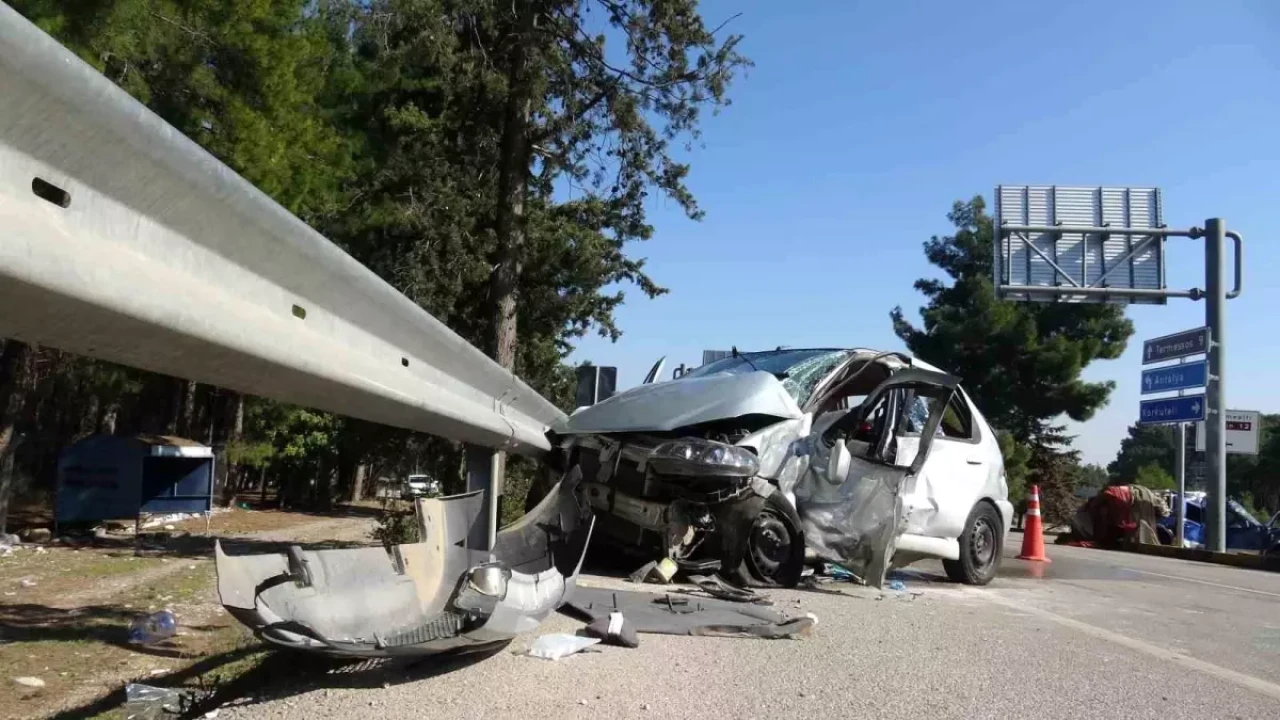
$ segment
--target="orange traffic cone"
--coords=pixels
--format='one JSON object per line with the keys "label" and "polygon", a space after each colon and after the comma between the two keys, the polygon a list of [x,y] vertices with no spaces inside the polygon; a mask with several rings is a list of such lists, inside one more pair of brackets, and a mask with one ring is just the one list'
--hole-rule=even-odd
{"label": "orange traffic cone", "polygon": [[1017,559],[1047,563],[1051,561],[1045,554],[1042,522],[1040,508],[1038,486],[1032,486],[1031,493],[1025,518],[1022,550]]}

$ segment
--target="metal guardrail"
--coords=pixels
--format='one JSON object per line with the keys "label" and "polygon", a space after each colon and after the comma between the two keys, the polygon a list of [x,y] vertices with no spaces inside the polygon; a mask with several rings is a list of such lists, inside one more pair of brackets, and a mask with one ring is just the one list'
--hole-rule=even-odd
{"label": "metal guardrail", "polygon": [[324,410],[518,453],[537,454],[549,448],[544,430],[565,415],[555,406],[180,133],[7,6],[0,3],[0,335]]}

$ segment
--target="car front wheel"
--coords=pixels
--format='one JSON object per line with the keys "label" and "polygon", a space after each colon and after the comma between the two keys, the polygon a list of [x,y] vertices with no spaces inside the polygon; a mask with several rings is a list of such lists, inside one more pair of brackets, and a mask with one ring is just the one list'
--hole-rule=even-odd
{"label": "car front wheel", "polygon": [[961,557],[957,560],[944,560],[943,564],[948,577],[955,582],[979,586],[988,584],[997,574],[1002,556],[1003,541],[1002,532],[1003,524],[996,508],[985,502],[979,502],[971,512],[959,541]]}

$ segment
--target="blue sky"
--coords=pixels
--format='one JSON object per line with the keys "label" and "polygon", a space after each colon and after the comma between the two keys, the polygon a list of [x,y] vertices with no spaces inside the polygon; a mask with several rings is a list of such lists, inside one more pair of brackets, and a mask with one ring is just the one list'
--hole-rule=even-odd
{"label": "blue sky", "polygon": [[[693,152],[690,185],[708,215],[703,222],[688,221],[670,201],[653,203],[654,239],[631,247],[670,294],[650,301],[633,288],[616,316],[625,334],[616,344],[592,337],[581,344],[573,359],[618,366],[622,388],[636,384],[658,356],[696,366],[704,349],[819,345],[903,349],[891,329],[888,311],[900,304],[914,320],[922,299],[911,287],[916,278],[938,274],[923,258],[922,242],[950,230],[945,215],[954,200],[990,194],[997,184],[1125,185],[1163,188],[1167,224],[1186,227],[1218,215],[1246,238],[1245,292],[1227,306],[1228,406],[1280,413],[1280,383],[1274,379],[1280,329],[1268,316],[1280,310],[1280,132],[1280,5],[1266,2],[1010,2],[794,3],[718,0],[702,4],[704,16],[711,25],[741,11],[730,27],[746,36],[741,49],[757,63],[732,89],[733,106],[704,122],[705,146]],[[1204,303],[1173,299],[1167,306],[1128,309],[1138,331],[1123,358],[1088,367],[1086,378],[1118,381],[1111,403],[1089,422],[1073,426],[1086,461],[1109,463],[1137,412],[1141,340],[1203,324]],[[1169,240],[1168,283],[1177,287],[1203,286],[1203,248],[1192,240]]]}

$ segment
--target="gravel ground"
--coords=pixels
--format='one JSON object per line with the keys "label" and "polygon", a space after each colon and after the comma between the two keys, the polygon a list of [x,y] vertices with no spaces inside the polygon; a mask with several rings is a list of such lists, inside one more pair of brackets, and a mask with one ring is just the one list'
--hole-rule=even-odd
{"label": "gravel ground", "polygon": [[[780,608],[797,614],[812,612],[820,619],[811,637],[794,641],[642,636],[640,649],[608,648],[552,662],[520,655],[534,637],[523,637],[496,655],[463,666],[424,662],[414,667],[387,665],[336,672],[305,672],[222,708],[220,717],[293,719],[339,717],[421,718],[530,717],[583,718],[797,717],[960,718],[1274,718],[1280,715],[1280,688],[1251,663],[1262,657],[1276,667],[1280,646],[1250,644],[1260,628],[1280,621],[1270,589],[1277,576],[1240,577],[1241,571],[1098,551],[1050,548],[1056,564],[1032,568],[1008,559],[1005,575],[988,588],[967,588],[936,581],[937,566],[925,565],[907,580],[909,593],[883,593],[844,586],[840,595],[778,590],[769,593]],[[1193,636],[1205,649],[1166,639],[1155,629],[1171,625],[1163,614],[1182,605],[1207,602],[1221,613],[1212,636]],[[1149,623],[1104,622],[1118,597]],[[574,632],[582,623],[557,615],[537,632]],[[1217,663],[1243,645],[1253,654],[1231,667]],[[586,584],[627,587],[614,579],[587,577]],[[1270,614],[1252,619],[1260,602],[1269,602]]]}

